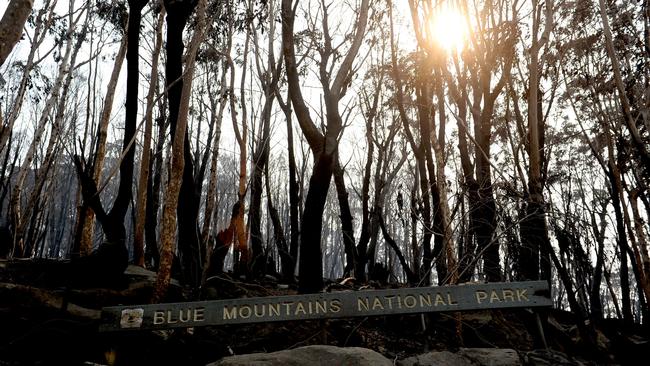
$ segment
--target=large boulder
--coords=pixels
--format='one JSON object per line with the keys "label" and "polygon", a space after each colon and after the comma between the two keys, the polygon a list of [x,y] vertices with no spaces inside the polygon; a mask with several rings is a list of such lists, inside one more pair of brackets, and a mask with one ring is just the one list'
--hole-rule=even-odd
{"label": "large boulder", "polygon": [[524,356],[527,366],[583,366],[586,364],[579,360],[571,358],[571,357],[561,352],[553,350],[532,350],[534,351],[527,352]]}
{"label": "large boulder", "polygon": [[474,363],[472,364],[488,366],[518,366],[522,365],[519,355],[515,350],[509,349],[481,348],[466,348],[459,350],[458,354]]}
{"label": "large boulder", "polygon": [[396,362],[400,366],[523,366],[583,366],[587,364],[582,361],[571,357],[561,352],[553,350],[536,350],[519,353],[512,349],[484,348],[462,348],[455,353],[447,351],[431,352],[407,358]]}
{"label": "large boulder", "polygon": [[344,348],[332,346],[314,345],[288,350],[270,353],[261,353],[242,355],[228,357],[207,366],[245,366],[249,365],[268,366],[278,365],[295,366],[314,366],[318,365],[329,366],[337,365],[356,366],[392,366],[393,362],[376,352],[368,349],[355,347]]}
{"label": "large boulder", "polygon": [[402,360],[397,362],[401,366],[496,366],[521,366],[522,362],[517,352],[511,349],[481,348],[462,348],[456,353],[452,353],[447,351],[437,352],[431,352]]}
{"label": "large boulder", "polygon": [[443,351],[439,352],[431,352],[407,358],[396,362],[400,366],[470,366],[474,366],[470,361],[459,355],[448,351]]}

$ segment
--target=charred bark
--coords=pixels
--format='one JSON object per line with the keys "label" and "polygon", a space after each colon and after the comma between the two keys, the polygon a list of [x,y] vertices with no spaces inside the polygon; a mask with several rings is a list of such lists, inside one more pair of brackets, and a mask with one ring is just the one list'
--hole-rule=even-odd
{"label": "charred bark", "polygon": [[[320,75],[327,114],[327,125],[324,135],[315,125],[302,95],[295,53],[293,28],[295,15],[292,0],[282,0],[282,29],[283,51],[291,100],[300,126],[308,142],[314,158],[314,165],[306,200],[301,233],[299,290],[303,292],[316,292],[322,288],[322,269],[321,234],[323,212],[338,150],[338,140],[343,128],[341,116],[337,105],[347,89],[348,81],[352,74],[352,64],[361,46],[367,23],[369,10],[369,0],[362,0],[350,48],[341,62],[333,80],[330,77],[335,75],[327,71],[328,59],[333,56],[329,35],[325,33],[325,47],[319,51],[321,56]],[[323,26],[327,31],[327,7],[323,11]]]}
{"label": "charred bark", "polygon": [[615,214],[616,222],[617,240],[620,265],[620,282],[622,299],[621,308],[623,319],[626,324],[633,324],[633,318],[631,306],[628,260],[627,256],[628,250],[627,237],[621,204],[620,195],[620,187],[616,182],[616,169],[611,166],[607,174],[610,184],[610,191]]}
{"label": "charred bark", "polygon": [[345,186],[344,173],[345,175],[344,169],[341,165],[337,154],[335,158],[333,175],[336,189],[340,212],[341,227],[345,251],[346,260],[344,270],[344,276],[359,272],[355,268],[357,261],[357,253],[355,245],[353,222],[351,211],[348,198],[349,195]]}
{"label": "charred bark", "polygon": [[374,213],[377,217],[378,222],[382,232],[384,239],[395,253],[398,258],[403,269],[406,275],[408,283],[411,285],[417,285],[419,281],[419,277],[412,271],[398,245],[390,235],[386,229],[382,214],[380,213],[381,208],[377,208],[379,209]]}
{"label": "charred bark", "polygon": [[321,153],[314,165],[312,175],[310,179],[309,188],[306,198],[301,230],[300,263],[299,287],[301,291],[306,293],[317,292],[322,288],[323,282],[322,283],[323,273],[321,251],[321,241],[322,219],[333,170],[334,158],[332,154]]}
{"label": "charred bark", "polygon": [[[186,131],[184,139],[184,167],[177,211],[178,216],[179,254],[184,283],[196,286],[200,283],[201,269],[198,230],[198,220],[199,198],[196,194],[196,184],[194,180],[194,165],[191,150],[188,131]],[[170,129],[172,140],[174,139],[181,101],[181,97],[183,86],[183,53],[184,49],[183,32],[190,15],[197,3],[191,0],[181,1],[165,0],[167,31],[166,51],[167,55],[166,72],[166,84],[168,91]]]}
{"label": "charred bark", "polygon": [[295,260],[291,255],[289,251],[290,249],[287,243],[279,214],[272,201],[270,186],[269,180],[270,180],[268,168],[268,163],[265,168],[267,199],[267,208],[272,222],[274,238],[281,261],[282,278],[289,283],[293,283],[295,280],[294,276]]}

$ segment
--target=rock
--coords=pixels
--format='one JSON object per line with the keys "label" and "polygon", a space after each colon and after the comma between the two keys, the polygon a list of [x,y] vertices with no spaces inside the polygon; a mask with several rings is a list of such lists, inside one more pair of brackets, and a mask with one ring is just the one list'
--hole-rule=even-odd
{"label": "rock", "polygon": [[480,325],[484,325],[490,323],[493,319],[493,314],[488,311],[474,311],[476,312],[462,313],[462,320],[465,322],[470,322],[475,323]]}
{"label": "rock", "polygon": [[[455,353],[448,351],[431,352],[399,360],[396,364],[400,366],[558,366],[586,366],[586,362],[571,357],[561,352],[552,350],[537,350],[519,353],[512,349],[486,348],[462,348]],[[227,357],[208,366],[234,366],[257,365],[261,366],[286,365],[290,366],[325,365],[329,366],[338,365],[362,366],[369,365],[393,365],[393,362],[375,351],[363,348],[343,348],[331,346],[309,346],[295,349],[270,353],[262,353]]]}
{"label": "rock", "polygon": [[266,365],[271,366],[275,365],[300,366],[325,365],[330,366],[336,365],[357,366],[390,366],[394,363],[377,352],[364,348],[352,347],[346,348],[331,346],[316,345],[270,353],[260,353],[227,357],[207,366],[227,366]]}
{"label": "rock", "polygon": [[475,366],[470,361],[459,355],[446,351],[440,352],[432,352],[404,359],[397,362],[398,366]]}
{"label": "rock", "polygon": [[488,366],[518,366],[522,365],[521,359],[516,351],[511,349],[481,348],[463,348],[457,354],[473,362],[473,364]]}
{"label": "rock", "polygon": [[522,363],[517,352],[511,349],[479,348],[463,348],[456,353],[452,353],[447,351],[437,352],[432,352],[398,361],[398,365],[403,366],[521,366]]}
{"label": "rock", "polygon": [[[157,272],[152,271],[136,265],[128,265],[124,273],[126,275],[135,279],[142,279],[147,281],[151,283],[155,283],[157,276]],[[170,279],[170,284],[180,287],[181,286],[180,282],[175,278]]]}
{"label": "rock", "polygon": [[561,352],[553,350],[541,350],[528,351],[524,356],[526,366],[582,366],[586,364],[584,363],[573,359]]}

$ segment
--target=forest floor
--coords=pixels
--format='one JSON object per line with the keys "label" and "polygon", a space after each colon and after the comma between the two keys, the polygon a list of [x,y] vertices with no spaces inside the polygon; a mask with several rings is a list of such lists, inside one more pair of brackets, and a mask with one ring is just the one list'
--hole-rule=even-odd
{"label": "forest floor", "polygon": [[[377,351],[390,359],[399,359],[431,351],[456,350],[462,347],[510,348],[520,352],[544,347],[535,314],[527,309],[417,315],[396,315],[350,319],[284,322],[153,331],[135,331],[115,333],[98,333],[99,312],[104,306],[148,303],[153,287],[154,273],[130,266],[123,279],[108,287],[70,286],[57,276],[58,264],[24,262],[0,262],[0,365],[50,364],[63,365],[90,364],[115,365],[204,365],[230,355],[275,351],[316,344],[364,347]],[[540,314],[547,320],[544,330],[548,347],[568,355],[579,364],[634,364],[646,358],[650,345],[648,330],[639,326],[625,327],[616,320],[606,320],[595,326],[596,341],[588,345],[579,335],[574,316],[568,312],[553,310]],[[296,292],[270,278],[250,284],[225,274],[212,280],[207,297],[227,298],[284,295]],[[185,301],[182,289],[175,283],[165,301]],[[343,286],[335,284],[330,290],[334,291]]]}

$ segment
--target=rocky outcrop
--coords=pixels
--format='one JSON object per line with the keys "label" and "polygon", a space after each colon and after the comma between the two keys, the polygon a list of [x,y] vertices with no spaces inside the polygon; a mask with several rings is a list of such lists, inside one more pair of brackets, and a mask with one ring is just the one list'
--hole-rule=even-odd
{"label": "rocky outcrop", "polygon": [[475,366],[479,365],[492,366],[521,366],[522,362],[517,352],[511,349],[481,348],[462,348],[456,353],[452,353],[448,351],[436,352],[432,352],[408,358],[398,361],[398,365],[403,366]]}
{"label": "rocky outcrop", "polygon": [[582,366],[587,364],[579,360],[573,359],[569,356],[559,351],[545,350],[534,350],[524,354],[525,366]]}
{"label": "rocky outcrop", "polygon": [[352,366],[363,366],[367,365],[380,366],[392,366],[393,362],[376,352],[368,349],[355,347],[345,348],[330,346],[315,345],[271,353],[259,353],[227,357],[217,362],[211,364],[208,366],[246,366],[250,365],[267,366],[279,366],[283,365],[290,366],[316,366],[320,365],[327,366],[341,365]]}
{"label": "rocky outcrop", "polygon": [[484,348],[461,348],[456,354],[448,351],[432,352],[396,361],[399,366],[583,366],[588,363],[571,357],[561,352],[553,350],[536,350],[525,352],[520,352],[510,349]]}
{"label": "rocky outcrop", "polygon": [[227,357],[208,366],[243,366],[247,365],[270,366],[278,365],[301,366],[323,365],[330,366],[336,365],[359,366],[387,366],[396,364],[400,366],[550,366],[554,365],[569,366],[582,366],[587,364],[560,352],[551,350],[537,350],[519,353],[512,349],[486,348],[462,348],[454,353],[449,351],[431,352],[399,360],[394,363],[377,352],[364,348],[353,347],[347,348],[328,346],[308,346],[299,348],[271,353],[259,353]]}
{"label": "rocky outcrop", "polygon": [[402,366],[416,366],[435,365],[458,366],[465,366],[472,365],[469,361],[460,355],[447,351],[443,351],[439,352],[431,352],[397,361],[397,365]]}

